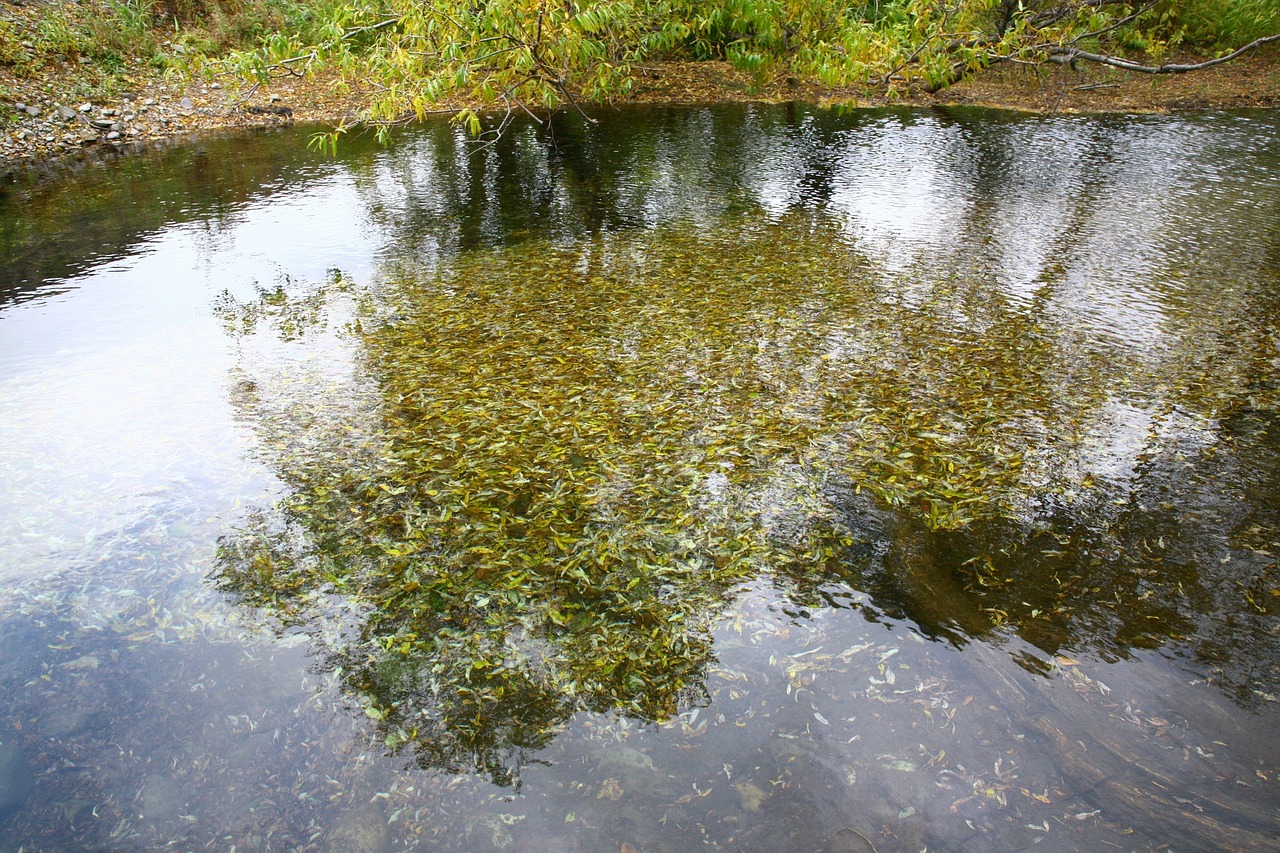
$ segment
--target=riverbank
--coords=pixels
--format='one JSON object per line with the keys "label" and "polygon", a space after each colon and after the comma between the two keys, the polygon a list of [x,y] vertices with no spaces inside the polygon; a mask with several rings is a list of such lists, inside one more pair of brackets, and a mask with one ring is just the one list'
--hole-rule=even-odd
{"label": "riverbank", "polygon": [[[94,70],[69,63],[48,67],[36,77],[19,78],[0,66],[0,173],[72,164],[151,146],[167,145],[197,132],[298,122],[336,125],[356,120],[368,94],[331,73],[312,77],[287,76],[259,86],[229,77],[201,81],[177,79],[140,66],[95,86],[90,80]],[[1223,65],[1190,74],[1154,76],[1097,67],[1035,69],[1011,66],[994,68],[934,95],[861,88],[834,89],[789,77],[754,87],[747,75],[722,62],[674,62],[639,67],[632,93],[616,103],[689,103],[799,101],[860,106],[909,105],[931,106],[967,105],[1041,112],[1150,112],[1280,106],[1280,49],[1275,44]]]}

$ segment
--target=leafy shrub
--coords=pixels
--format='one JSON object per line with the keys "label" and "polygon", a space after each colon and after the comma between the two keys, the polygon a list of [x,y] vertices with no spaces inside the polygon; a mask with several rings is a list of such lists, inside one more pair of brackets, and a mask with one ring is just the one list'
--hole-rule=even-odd
{"label": "leafy shrub", "polygon": [[1280,5],[1273,0],[1186,0],[1182,2],[1167,0],[1158,5],[1144,20],[1156,35],[1195,49],[1211,51],[1224,51],[1234,49],[1258,38],[1280,31]]}

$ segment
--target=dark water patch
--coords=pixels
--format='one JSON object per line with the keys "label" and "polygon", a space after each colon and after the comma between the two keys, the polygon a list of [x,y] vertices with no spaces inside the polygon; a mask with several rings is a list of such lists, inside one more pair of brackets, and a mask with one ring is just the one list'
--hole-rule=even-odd
{"label": "dark water patch", "polygon": [[[0,198],[9,209],[21,209],[24,215],[0,217],[0,306],[59,294],[72,287],[75,277],[91,268],[146,251],[149,238],[178,223],[198,223],[212,241],[233,222],[237,212],[247,205],[316,180],[330,171],[329,163],[307,151],[305,129],[233,135],[210,134],[171,148],[134,154],[84,168],[55,180],[21,176],[0,186]],[[353,140],[354,149],[368,148],[368,140]]]}

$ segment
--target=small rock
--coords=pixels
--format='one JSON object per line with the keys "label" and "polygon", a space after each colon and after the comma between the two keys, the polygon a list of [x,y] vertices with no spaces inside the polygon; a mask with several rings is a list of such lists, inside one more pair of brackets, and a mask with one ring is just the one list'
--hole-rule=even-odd
{"label": "small rock", "polygon": [[39,116],[41,112],[40,108],[34,105],[26,105],[25,110],[26,114],[33,117]]}
{"label": "small rock", "polygon": [[179,103],[179,107],[183,110],[194,110],[194,102],[188,97],[183,97]]}
{"label": "small rock", "polygon": [[111,107],[106,109],[102,110],[102,116],[113,116],[117,115],[117,111]]}
{"label": "small rock", "polygon": [[162,820],[180,813],[186,801],[182,794],[182,789],[175,779],[163,773],[154,773],[146,779],[141,790],[140,803],[143,816],[150,820]]}
{"label": "small rock", "polygon": [[133,102],[137,100],[137,95],[130,93],[126,93],[121,95],[122,101],[129,103]]}
{"label": "small rock", "polygon": [[38,721],[37,725],[41,734],[47,737],[64,739],[83,730],[92,716],[85,710],[80,708],[69,706],[60,707],[55,705],[49,709]]}
{"label": "small rock", "polygon": [[374,805],[367,804],[347,812],[340,817],[326,835],[323,849],[329,853],[382,853],[390,846],[386,818],[381,809]]}
{"label": "small rock", "polygon": [[282,96],[274,93],[269,96],[269,100],[273,102],[277,102],[282,100]]}
{"label": "small rock", "polygon": [[132,122],[136,117],[136,115],[132,113],[125,113],[121,119],[125,122]]}
{"label": "small rock", "polygon": [[148,98],[143,101],[145,106],[152,106],[157,103],[156,99],[152,98]]}
{"label": "small rock", "polygon": [[739,803],[743,810],[753,813],[758,812],[763,804],[768,800],[769,796],[763,789],[751,782],[742,782],[732,786],[738,795]]}
{"label": "small rock", "polygon": [[86,114],[92,111],[93,107],[91,103],[86,102],[78,107],[78,111],[83,114]]}
{"label": "small rock", "polygon": [[83,57],[78,57],[79,64],[83,65],[87,65],[91,63],[90,58],[81,56]]}
{"label": "small rock", "polygon": [[121,139],[121,132],[114,130],[107,134],[106,139],[109,141],[115,141]]}
{"label": "small rock", "polygon": [[77,116],[77,111],[65,106],[59,106],[57,109],[57,116],[65,121],[69,121]]}
{"label": "small rock", "polygon": [[215,82],[210,85],[210,88],[214,90],[219,90],[223,88],[222,84]]}
{"label": "small rock", "polygon": [[97,132],[89,129],[85,129],[80,134],[78,138],[79,142],[84,145],[94,144],[98,138]]}
{"label": "small rock", "polygon": [[29,41],[21,41],[21,47],[27,50],[34,50],[34,43]]}
{"label": "small rock", "polygon": [[16,112],[25,112],[26,108],[26,104],[23,102],[18,102],[13,105]]}
{"label": "small rock", "polygon": [[98,119],[90,122],[93,127],[104,130],[108,130],[111,129],[114,123],[108,119]]}

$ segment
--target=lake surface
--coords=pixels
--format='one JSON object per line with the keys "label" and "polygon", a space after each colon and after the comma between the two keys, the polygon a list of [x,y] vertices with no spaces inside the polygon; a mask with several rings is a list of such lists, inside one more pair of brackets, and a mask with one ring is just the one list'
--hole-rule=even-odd
{"label": "lake surface", "polygon": [[798,851],[1280,849],[1280,114],[1268,111],[1160,117],[1026,117],[972,110],[828,110],[785,105],[619,110],[519,126],[482,148],[443,122],[400,133],[384,148],[355,138],[330,160],[306,151],[307,129],[218,137],[0,191],[0,850]]}

